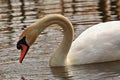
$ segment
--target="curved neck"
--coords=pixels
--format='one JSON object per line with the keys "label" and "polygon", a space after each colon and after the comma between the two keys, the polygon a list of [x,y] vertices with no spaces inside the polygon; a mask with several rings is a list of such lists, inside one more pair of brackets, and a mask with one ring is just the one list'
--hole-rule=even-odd
{"label": "curved neck", "polygon": [[35,29],[35,26],[38,31],[39,29],[38,34],[39,34],[46,28],[51,25],[54,24],[58,24],[61,28],[62,26],[64,36],[62,41],[60,45],[56,51],[51,55],[50,62],[50,66],[65,66],[65,63],[66,57],[70,48],[73,38],[73,27],[71,23],[68,19],[61,15],[55,14],[51,15],[48,15],[41,19],[36,22],[37,23],[32,24],[34,27]]}

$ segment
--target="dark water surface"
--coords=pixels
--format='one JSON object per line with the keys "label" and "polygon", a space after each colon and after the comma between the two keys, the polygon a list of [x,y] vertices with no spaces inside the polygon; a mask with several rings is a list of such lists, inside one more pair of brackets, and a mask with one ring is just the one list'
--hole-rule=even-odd
{"label": "dark water surface", "polygon": [[[70,66],[54,68],[49,67],[49,63],[50,53],[52,53],[56,48],[61,41],[63,36],[61,32],[61,29],[55,25],[52,27],[47,28],[43,33],[37,40],[31,48],[25,58],[22,64],[19,63],[19,52],[16,48],[16,44],[18,40],[19,35],[23,30],[26,26],[32,23],[43,16],[43,15],[51,13],[59,13],[63,14],[71,20],[74,26],[75,32],[75,38],[83,31],[89,27],[93,25],[101,22],[115,20],[119,20],[120,13],[119,12],[120,8],[119,3],[120,5],[120,0],[63,0],[13,0],[0,0],[0,80],[120,80],[120,61],[104,63],[76,66]],[[53,1],[52,3],[51,5],[51,1]]]}

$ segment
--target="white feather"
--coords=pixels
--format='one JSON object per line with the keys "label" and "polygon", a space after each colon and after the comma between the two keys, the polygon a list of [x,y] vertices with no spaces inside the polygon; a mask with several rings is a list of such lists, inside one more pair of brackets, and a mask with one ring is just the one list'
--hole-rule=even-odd
{"label": "white feather", "polygon": [[67,64],[69,65],[82,64],[95,63],[109,61],[120,60],[120,21],[111,21],[109,22],[101,23],[93,26],[84,31],[81,35],[79,35],[77,39],[74,41],[73,42],[69,52],[67,56]]}

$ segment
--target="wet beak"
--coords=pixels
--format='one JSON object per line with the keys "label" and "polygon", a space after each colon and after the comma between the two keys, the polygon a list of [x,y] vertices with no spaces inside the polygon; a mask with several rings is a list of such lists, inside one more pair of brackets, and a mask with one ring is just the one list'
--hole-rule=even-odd
{"label": "wet beak", "polygon": [[21,51],[19,61],[21,64],[26,54],[29,49],[29,46],[23,44],[19,44],[21,45]]}

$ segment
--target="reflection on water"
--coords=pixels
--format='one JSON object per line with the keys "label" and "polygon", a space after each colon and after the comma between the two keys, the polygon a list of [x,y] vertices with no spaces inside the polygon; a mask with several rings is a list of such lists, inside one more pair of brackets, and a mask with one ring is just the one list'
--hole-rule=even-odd
{"label": "reflection on water", "polygon": [[66,67],[57,67],[55,68],[51,68],[52,73],[54,76],[55,77],[62,80],[71,80],[71,77],[73,76],[70,76]]}
{"label": "reflection on water", "polygon": [[56,13],[62,14],[69,18],[72,22],[74,26],[75,32],[75,38],[83,31],[89,27],[97,23],[102,22],[113,20],[119,20],[120,18],[120,0],[0,0],[0,52],[0,80],[119,80],[120,78],[120,61],[114,62],[87,65],[75,66],[58,67],[54,68],[49,67],[48,63],[49,61],[50,55],[61,41],[63,36],[60,29],[56,27],[56,25],[45,30],[41,36],[40,34],[40,36],[35,43],[31,48],[22,64],[20,64],[18,60],[19,58],[19,52],[16,48],[16,43],[18,39],[18,37],[22,30],[24,28],[28,25],[40,18],[45,14]]}
{"label": "reflection on water", "polygon": [[120,0],[110,0],[112,1],[108,0],[100,0],[99,5],[99,9],[98,9],[101,13],[100,14],[102,17],[102,21],[106,22],[105,21],[113,20],[120,19]]}
{"label": "reflection on water", "polygon": [[52,72],[53,75],[61,80],[119,80],[120,78],[120,68],[119,70],[120,65],[118,65],[120,62],[120,61],[118,62],[112,62],[108,63],[96,64],[80,66],[69,66],[65,67],[51,68]]}

